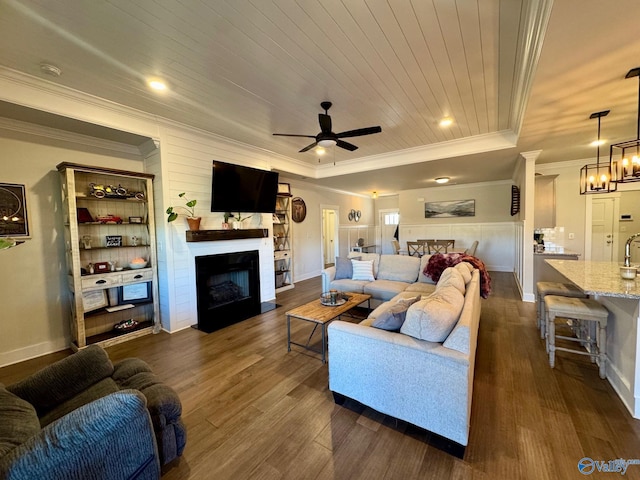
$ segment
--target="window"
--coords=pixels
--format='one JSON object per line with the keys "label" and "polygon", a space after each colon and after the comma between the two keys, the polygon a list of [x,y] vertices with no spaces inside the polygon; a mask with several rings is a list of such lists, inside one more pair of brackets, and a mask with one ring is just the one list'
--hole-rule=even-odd
{"label": "window", "polygon": [[387,225],[395,225],[399,224],[399,214],[400,213],[397,212],[393,213],[388,213],[384,215],[384,224]]}

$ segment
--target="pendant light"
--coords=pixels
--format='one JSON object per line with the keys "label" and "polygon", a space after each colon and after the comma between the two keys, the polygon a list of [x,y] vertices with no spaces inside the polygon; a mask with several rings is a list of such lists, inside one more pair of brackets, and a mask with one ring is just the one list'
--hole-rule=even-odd
{"label": "pendant light", "polygon": [[626,74],[625,78],[639,77],[638,104],[637,133],[635,140],[631,140],[610,145],[610,168],[612,175],[612,181],[618,183],[624,183],[640,181],[640,66],[632,69]]}
{"label": "pendant light", "polygon": [[589,118],[591,119],[598,118],[597,141],[597,160],[596,164],[588,164],[583,166],[580,171],[580,194],[607,193],[614,192],[617,188],[617,184],[612,181],[611,170],[609,165],[605,163],[600,164],[600,148],[601,140],[600,136],[601,128],[601,118],[609,114],[610,110],[592,113]]}

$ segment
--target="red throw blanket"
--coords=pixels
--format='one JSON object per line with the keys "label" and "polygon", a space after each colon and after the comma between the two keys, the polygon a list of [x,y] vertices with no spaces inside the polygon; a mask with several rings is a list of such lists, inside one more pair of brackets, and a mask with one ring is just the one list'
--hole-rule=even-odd
{"label": "red throw blanket", "polygon": [[487,298],[491,291],[491,279],[487,270],[484,264],[479,258],[461,253],[442,254],[438,253],[431,256],[423,272],[424,275],[431,277],[433,281],[438,282],[442,273],[447,268],[453,266],[463,261],[467,262],[480,271],[480,294],[483,298]]}

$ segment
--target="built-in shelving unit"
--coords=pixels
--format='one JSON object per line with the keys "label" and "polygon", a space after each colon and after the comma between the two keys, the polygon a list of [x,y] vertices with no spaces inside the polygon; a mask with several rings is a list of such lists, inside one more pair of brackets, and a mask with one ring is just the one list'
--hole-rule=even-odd
{"label": "built-in shelving unit", "polygon": [[276,211],[274,215],[273,233],[274,235],[274,259],[275,283],[276,293],[290,289],[294,287],[293,278],[293,258],[291,220],[291,194],[279,193],[276,200]]}
{"label": "built-in shelving unit", "polygon": [[[64,222],[64,235],[71,309],[70,314],[72,348],[79,349],[91,344],[106,346],[159,331],[157,266],[155,231],[153,213],[153,175],[66,163],[57,166],[61,176]],[[133,259],[144,259],[146,265],[140,269],[129,266]],[[127,328],[115,328],[124,324]]]}

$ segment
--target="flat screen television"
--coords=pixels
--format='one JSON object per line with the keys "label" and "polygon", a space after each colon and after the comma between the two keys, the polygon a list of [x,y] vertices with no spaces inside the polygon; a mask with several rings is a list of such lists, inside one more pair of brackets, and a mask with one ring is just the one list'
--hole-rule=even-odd
{"label": "flat screen television", "polygon": [[241,212],[274,213],[275,209],[279,177],[277,172],[262,170],[213,160],[213,166],[211,208],[211,212],[229,212],[236,213]]}

